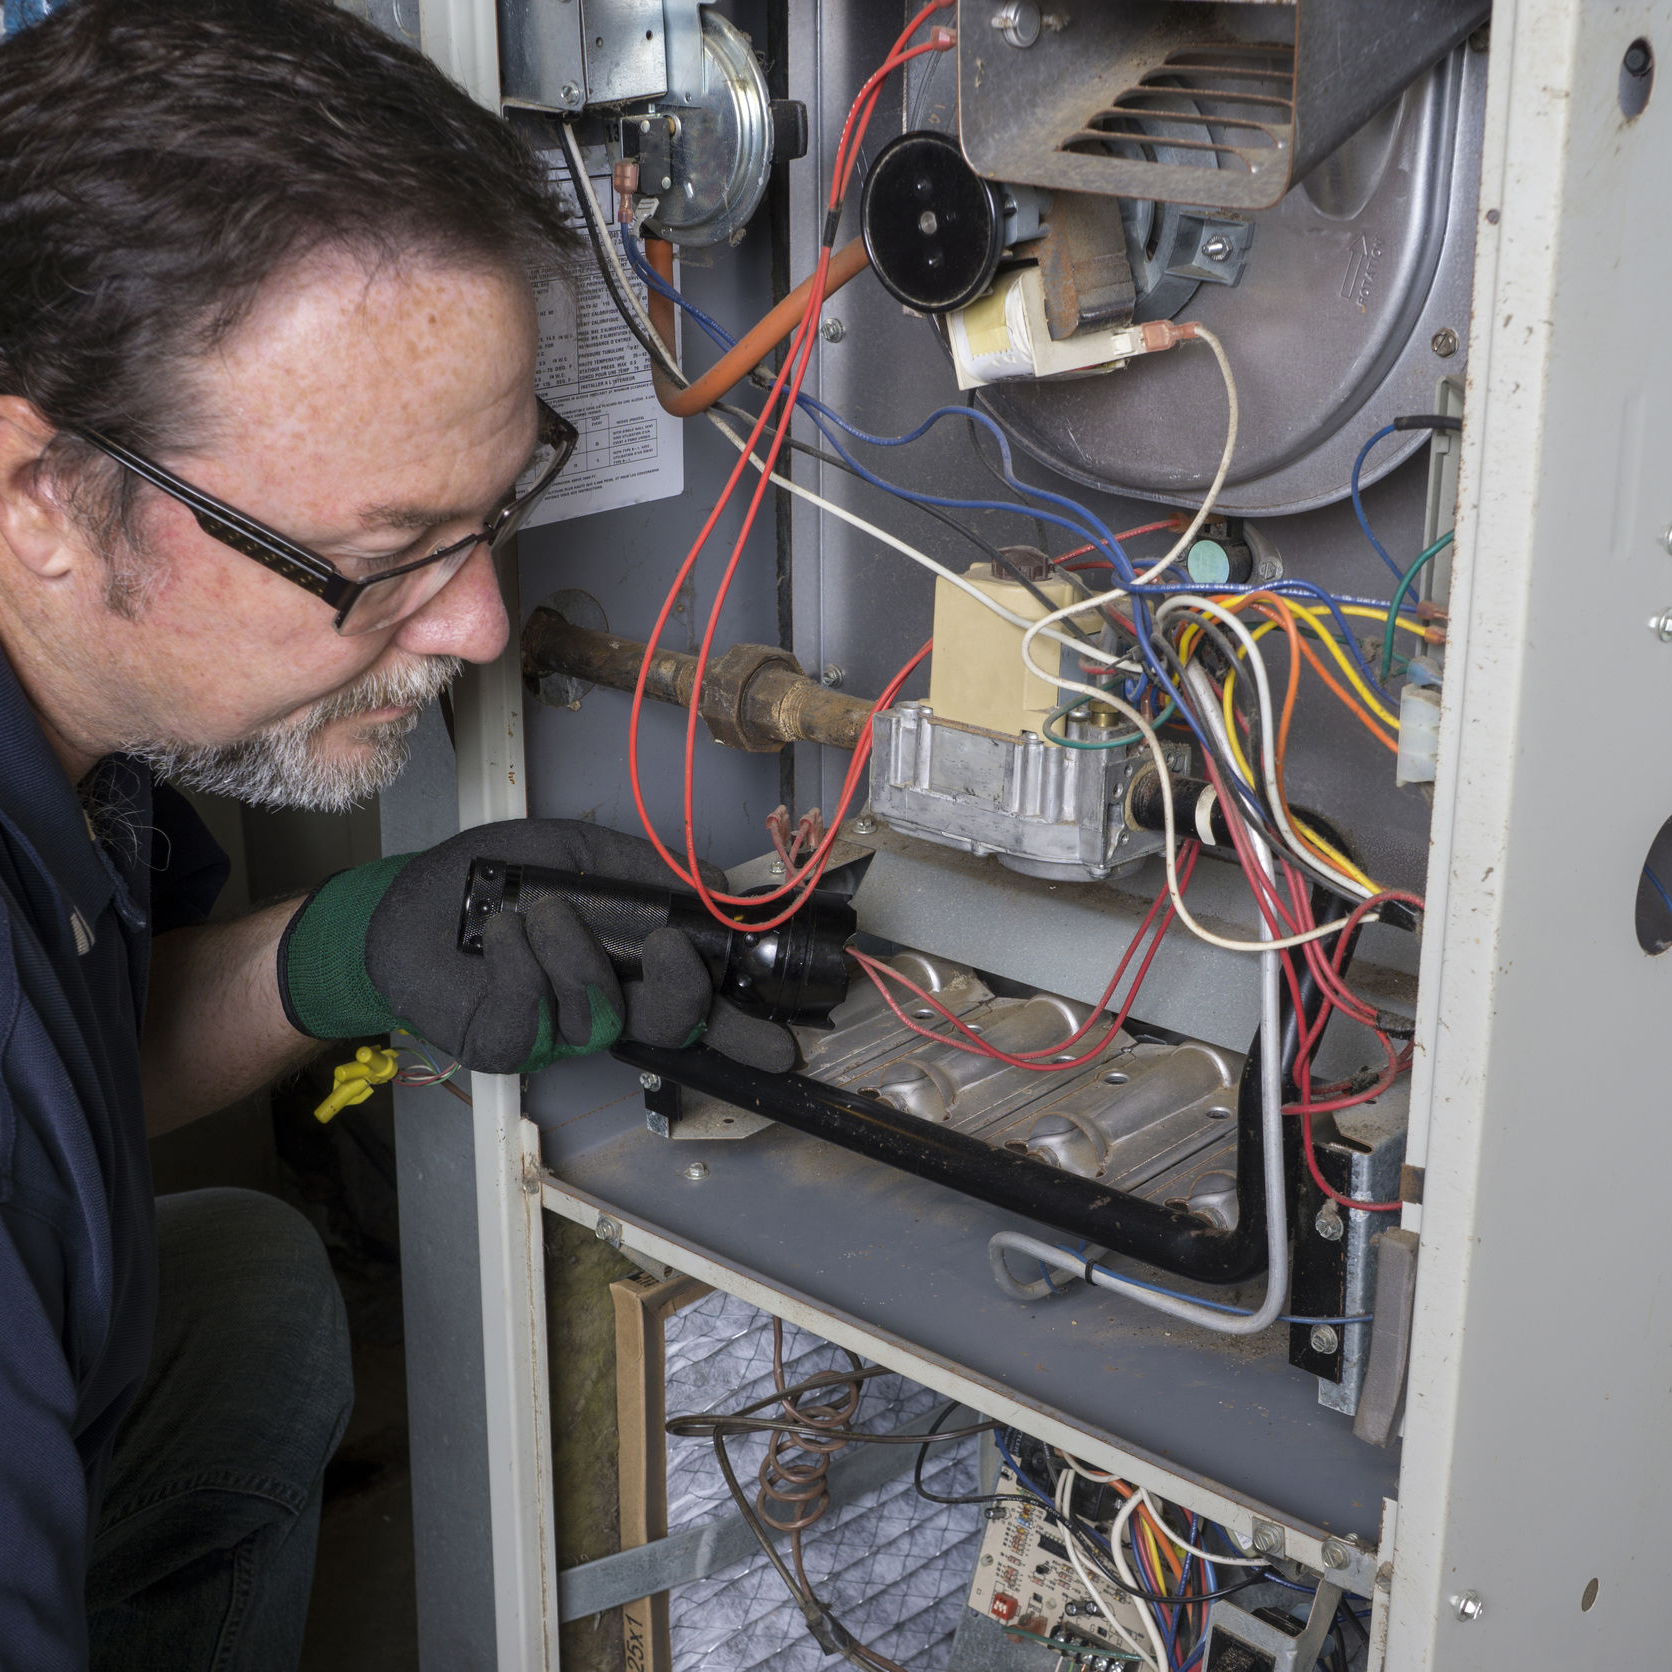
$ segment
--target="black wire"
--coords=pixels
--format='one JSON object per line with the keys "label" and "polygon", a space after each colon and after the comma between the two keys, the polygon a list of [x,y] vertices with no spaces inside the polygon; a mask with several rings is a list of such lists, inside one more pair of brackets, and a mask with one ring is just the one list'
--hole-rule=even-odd
{"label": "black wire", "polygon": [[[973,416],[966,419],[966,425],[973,453],[987,474],[999,483],[1007,500],[1011,500],[1015,490],[1011,482],[1006,479],[1002,470],[985,456],[980,445],[982,431]],[[1026,517],[1033,522],[1037,536],[1038,549],[1049,554],[1049,542],[1045,524],[1035,508],[1020,501],[1013,501],[1016,514]],[[973,395],[968,405],[974,410]]]}
{"label": "black wire", "polygon": [[[810,1633],[826,1652],[839,1654],[851,1664],[875,1672],[880,1662],[874,1652],[853,1636],[824,1601],[802,1585],[777,1550],[765,1526],[742,1490],[724,1443],[727,1434],[785,1430],[796,1434],[808,1431],[808,1423],[770,1422],[750,1417],[751,1412],[794,1399],[807,1392],[890,1373],[884,1365],[841,1371],[823,1371],[728,1414],[676,1417],[666,1422],[667,1431],[679,1435],[700,1434],[705,1428],[714,1447],[725,1484],[737,1510],[797,1604]],[[966,1438],[996,1428],[995,1422],[942,1432],[938,1425],[957,1407],[955,1403],[944,1409],[926,1437],[818,1428],[821,1444],[834,1439],[857,1443],[920,1443],[918,1468],[927,1445]]]}
{"label": "black wire", "polygon": [[[1111,1568],[1108,1553],[1081,1524],[1078,1517],[1065,1517],[1028,1476],[1017,1470],[1017,1479],[1027,1489],[1026,1494],[995,1494],[955,1500],[942,1499],[925,1491],[922,1495],[936,1502],[998,1502],[1015,1501],[1036,1505],[1077,1540],[1091,1557],[1099,1572],[1114,1586],[1142,1601],[1172,1605],[1180,1599],[1172,1595],[1153,1593],[1130,1583]],[[1253,1585],[1266,1582],[1261,1572],[1230,1586],[1215,1591],[1192,1593],[1190,1602],[1209,1601],[1237,1594]]]}
{"label": "black wire", "polygon": [[[666,375],[675,375],[663,362],[656,345],[640,323],[635,305],[621,294],[613,265],[605,253],[603,241],[609,234],[593,221],[589,196],[576,179],[577,199],[597,266],[617,312],[653,364]],[[1001,550],[948,517],[937,507],[919,506],[980,545],[993,563],[1004,570],[1050,613],[1058,606]],[[808,452],[860,479],[865,480],[844,461],[785,436],[790,448]],[[1069,618],[1062,625],[1085,644],[1095,646],[1096,641]],[[746,416],[752,429],[759,416],[716,402],[715,407],[736,417]],[[564,157],[573,181],[576,172],[565,148]],[[682,371],[676,379],[684,387],[690,386]],[[1086,590],[1076,575],[1067,578]],[[1018,512],[1026,514],[1025,507],[1018,505]]]}
{"label": "black wire", "polygon": [[[914,500],[903,500],[878,488],[893,504],[908,503],[979,547],[995,566],[1002,569],[1028,592],[1048,613],[1059,607],[1006,553],[974,530],[956,520],[941,508]],[[791,437],[785,443],[791,448],[845,473],[872,488],[877,486],[838,455]],[[759,417],[745,409],[716,401],[714,409],[752,427]],[[1089,647],[1097,642],[1070,618],[1060,624]],[[1087,591],[1079,577],[1065,572],[1065,577]]]}

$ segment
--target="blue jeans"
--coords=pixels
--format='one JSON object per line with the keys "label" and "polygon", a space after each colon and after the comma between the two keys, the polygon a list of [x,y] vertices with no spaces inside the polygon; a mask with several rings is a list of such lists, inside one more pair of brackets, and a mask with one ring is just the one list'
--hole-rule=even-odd
{"label": "blue jeans", "polygon": [[300,1214],[275,1198],[244,1190],[209,1189],[158,1198],[160,1288],[157,1330],[148,1376],[117,1437],[86,1588],[92,1668],[103,1672],[293,1672],[299,1661],[314,1565],[324,1470],[347,1424],[352,1402],[349,1338],[341,1295],[318,1235]]}

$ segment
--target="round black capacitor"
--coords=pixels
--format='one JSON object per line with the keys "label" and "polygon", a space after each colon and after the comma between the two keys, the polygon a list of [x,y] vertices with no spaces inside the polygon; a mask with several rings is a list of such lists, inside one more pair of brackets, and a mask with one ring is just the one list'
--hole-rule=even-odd
{"label": "round black capacitor", "polygon": [[976,299],[990,286],[1003,245],[1003,201],[997,187],[974,173],[956,141],[934,130],[917,130],[898,136],[879,153],[865,181],[861,209],[862,231],[871,264],[885,288],[906,306],[931,315],[957,309]]}

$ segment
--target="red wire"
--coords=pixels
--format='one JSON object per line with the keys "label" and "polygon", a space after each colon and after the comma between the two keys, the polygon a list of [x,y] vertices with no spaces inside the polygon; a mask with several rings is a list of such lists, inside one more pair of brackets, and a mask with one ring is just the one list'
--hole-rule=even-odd
{"label": "red wire", "polygon": [[[721,910],[721,904],[757,906],[780,899],[800,888],[804,897],[821,872],[835,841],[841,813],[807,866],[764,895],[746,898],[710,891],[702,880],[695,851],[694,776],[698,698],[721,611],[788,430],[787,418],[775,430],[760,477],[711,608],[697,662],[696,677],[687,723],[683,806],[688,867],[679,864],[657,833],[646,808],[638,768],[638,735],[645,689],[654,652],[680,591],[712,533],[782,396],[786,415],[793,412],[816,335],[831,255],[830,242],[823,242],[809,291],[808,302],[784,363],[719,498],[673,581],[651,634],[635,688],[630,718],[628,764],[636,810],[654,847],[675,875],[696,891],[712,915],[729,924],[737,919]],[[886,77],[911,58],[927,52],[946,50],[956,42],[950,31],[938,30],[932,41],[906,50],[904,44],[929,16],[952,0],[931,0],[912,21],[885,63],[867,80],[852,104],[838,148],[830,200],[832,216],[839,210],[859,154],[860,143]],[[868,736],[855,752],[844,790],[844,811],[868,754]],[[801,903],[799,897],[783,914],[762,928],[785,921]],[[884,696],[897,691],[907,668]]]}
{"label": "red wire", "polygon": [[[1033,1072],[1061,1072],[1083,1066],[1101,1054],[1124,1026],[1131,1007],[1175,915],[1169,892],[1164,887],[1134,934],[1113,977],[1085,1022],[1062,1042],[1027,1053],[1011,1054],[994,1047],[932,996],[899,971],[863,953],[852,952],[895,1015],[912,1033]],[[1164,902],[1167,909],[1114,1020],[1097,1044],[1080,1057],[1063,1062],[1040,1062],[1032,1059],[1060,1053],[1083,1037],[1108,1004],[1126,968]],[[920,1024],[906,1014],[884,984],[884,978],[897,982],[950,1023],[970,1042],[966,1043]],[[1200,847],[1191,842],[1180,884],[1181,892],[1188,884]]]}
{"label": "red wire", "polygon": [[[1118,544],[1145,534],[1165,530],[1178,533],[1184,525],[1176,518],[1169,518],[1144,524],[1115,534],[1114,539]],[[1053,565],[1063,565],[1074,559],[1098,551],[1101,547],[1096,543],[1088,543],[1052,560]],[[1101,559],[1096,566],[1110,566],[1109,561]]]}

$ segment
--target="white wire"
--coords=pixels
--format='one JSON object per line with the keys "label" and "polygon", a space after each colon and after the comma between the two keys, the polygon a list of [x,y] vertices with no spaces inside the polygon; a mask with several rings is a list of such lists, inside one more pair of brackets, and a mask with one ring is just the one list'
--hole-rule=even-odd
{"label": "white wire", "polygon": [[1195,1555],[1212,1564],[1259,1568],[1267,1566],[1270,1560],[1266,1557],[1241,1557],[1211,1553],[1193,1545],[1166,1524],[1156,1504],[1144,1488],[1138,1487],[1135,1494],[1147,1507],[1156,1525],[1178,1549]]}
{"label": "white wire", "polygon": [[[1365,899],[1373,892],[1326,861],[1311,856],[1303,847],[1291,822],[1278,784],[1275,753],[1277,736],[1273,721],[1274,707],[1269,678],[1257,641],[1237,616],[1214,601],[1197,595],[1179,594],[1167,599],[1154,611],[1158,628],[1167,616],[1194,609],[1220,620],[1242,643],[1256,685],[1261,719],[1262,748],[1260,755],[1269,804],[1292,852],[1315,865],[1320,865],[1339,880],[1343,889]],[[1217,710],[1213,695],[1203,682],[1192,686],[1201,705]],[[1228,737],[1221,731],[1223,756],[1229,770],[1234,771],[1234,752],[1230,750]],[[1198,670],[1193,666],[1185,671],[1187,680]]]}
{"label": "white wire", "polygon": [[[1289,1287],[1289,1262],[1282,1071],[1282,1040],[1279,941],[1267,939],[1261,955],[1260,1027],[1261,1125],[1267,1244],[1267,1287],[1260,1308],[1248,1316],[1227,1315],[1198,1305],[1192,1301],[1127,1282],[1035,1237],[1002,1231],[989,1240],[989,1255],[997,1268],[1010,1248],[1169,1315],[1223,1335],[1246,1336],[1262,1332],[1280,1316]],[[1257,832],[1248,832],[1257,862],[1270,880],[1274,874],[1270,849]],[[1222,719],[1215,710],[1206,717],[1222,742]],[[1171,865],[1171,813],[1168,801],[1169,861]],[[1262,915],[1261,932],[1269,937],[1271,928]]]}
{"label": "white wire", "polygon": [[[1070,1525],[1065,1528],[1064,1546],[1068,1549],[1071,1564],[1092,1598],[1098,1602],[1111,1629],[1134,1651],[1142,1656],[1144,1648],[1118,1618],[1114,1601],[1102,1588],[1077,1548],[1078,1541],[1072,1533],[1073,1512],[1071,1506],[1072,1483],[1078,1476],[1071,1466],[1065,1468],[1057,1483],[1057,1510]],[[1165,1650],[1148,1610],[1140,1604],[1138,1611],[1145,1626],[1157,1668],[1166,1666]],[[1118,1537],[1110,1541],[1117,1570],[1130,1590],[1137,1589],[1120,1551]]]}
{"label": "white wire", "polygon": [[[1176,830],[1169,772],[1155,733],[1144,717],[1112,693],[1050,673],[1031,658],[1031,642],[1042,633],[1074,651],[1114,666],[1120,662],[1118,656],[1055,631],[1052,622],[1097,606],[1102,599],[1082,599],[1033,622],[1014,613],[957,573],[856,514],[774,471],[771,479],[797,497],[857,529],[943,579],[1012,626],[1023,628],[1022,658],[1031,670],[1058,688],[1080,692],[1111,704],[1138,727],[1155,761],[1162,790],[1166,837],[1165,858],[1169,891],[1178,917],[1196,937],[1228,951],[1261,952],[1268,943],[1233,941],[1207,931],[1185,908],[1176,875]],[[607,233],[600,241],[622,284],[621,292],[666,366],[676,377],[684,378],[676,360],[648,317]],[[1203,329],[1198,332],[1214,350],[1226,380],[1232,418],[1220,469],[1192,527],[1199,527],[1222,484],[1235,440],[1237,409],[1234,379],[1217,339]],[[561,130],[572,173],[601,226],[608,227],[571,131],[565,124]],[[721,416],[709,410],[707,420],[761,473],[765,464]],[[1344,919],[1308,933],[1269,943],[1277,949],[1297,946],[1334,932],[1344,926]],[[1119,589],[1107,597],[1125,596]]]}
{"label": "white wire", "polygon": [[[866,534],[935,574],[1011,625],[1026,632],[1035,622],[1011,611],[961,575],[852,512],[816,494],[775,469],[771,480],[787,491]],[[664,366],[682,384],[685,380],[677,359],[660,336],[641,303],[635,283],[629,279],[586,170],[571,129],[565,123],[560,130],[572,174],[604,234],[599,241],[620,285],[620,291]],[[741,453],[746,452],[746,441],[718,414],[708,410],[703,415]],[[1045,635],[1074,651],[1086,650],[1084,642],[1052,629]],[[760,473],[764,468],[764,461],[750,450],[749,462]]]}
{"label": "white wire", "polygon": [[[1130,1520],[1138,1505],[1137,1493],[1133,1493],[1123,1505],[1111,1529],[1110,1550],[1117,1570],[1129,1591],[1135,1592],[1142,1589],[1134,1577],[1123,1553],[1122,1540]],[[1169,1662],[1164,1642],[1150,1608],[1140,1603],[1138,1612],[1152,1646],[1158,1667],[1165,1668]],[[1063,1478],[1070,1492],[1074,1472],[1071,1467],[1065,1471]]]}
{"label": "white wire", "polygon": [[[1128,596],[1130,586],[1148,584],[1165,571],[1192,542],[1214,506],[1228,473],[1238,435],[1240,404],[1234,375],[1220,340],[1204,326],[1195,325],[1194,336],[1212,349],[1225,386],[1228,404],[1227,433],[1218,468],[1206,494],[1189,525],[1165,556],[1131,582],[1074,602],[1041,618],[1040,626],[1024,638],[1023,658],[1034,672],[1051,679],[1031,661],[1028,651],[1036,631],[1070,615],[1120,602]],[[1115,659],[1111,653],[1090,651],[1094,658],[1112,664]]]}

